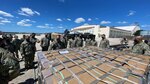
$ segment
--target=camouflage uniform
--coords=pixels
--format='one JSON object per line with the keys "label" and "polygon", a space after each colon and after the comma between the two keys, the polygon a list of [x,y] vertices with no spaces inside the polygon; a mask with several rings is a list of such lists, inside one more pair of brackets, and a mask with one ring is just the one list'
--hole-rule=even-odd
{"label": "camouflage uniform", "polygon": [[91,46],[97,46],[97,42],[94,40],[91,41]]}
{"label": "camouflage uniform", "polygon": [[132,49],[132,53],[141,54],[142,54],[150,56],[150,48],[146,43],[142,42],[140,43],[139,43],[133,46]]}
{"label": "camouflage uniform", "polygon": [[90,46],[91,44],[91,39],[86,39],[85,44],[85,46]]}
{"label": "camouflage uniform", "polygon": [[50,51],[51,50],[55,50],[60,49],[61,45],[60,47],[59,42],[58,44],[56,38],[55,40],[51,40],[53,41],[51,42],[48,50]]}
{"label": "camouflage uniform", "polygon": [[18,39],[14,39],[12,42],[13,46],[14,44],[15,49],[15,53],[17,58],[19,58],[18,51],[19,50],[20,50],[21,41]]}
{"label": "camouflage uniform", "polygon": [[8,84],[8,82],[19,75],[20,65],[19,67],[19,62],[14,56],[12,52],[11,54],[11,52],[0,47],[0,84]]}
{"label": "camouflage uniform", "polygon": [[58,41],[56,42],[58,46],[56,46],[60,48],[58,49],[62,49],[66,48],[67,45],[66,44],[67,42],[65,38],[60,38],[60,37],[56,39]]}
{"label": "camouflage uniform", "polygon": [[20,39],[20,43],[24,42],[24,40],[26,39],[22,38]]}
{"label": "camouflage uniform", "polygon": [[4,45],[5,43],[4,49],[8,50],[9,51],[14,54],[15,52],[15,47],[9,39],[7,38],[8,39],[4,39]]}
{"label": "camouflage uniform", "polygon": [[75,40],[71,39],[69,39],[68,44],[69,44],[69,48],[71,48],[75,47]]}
{"label": "camouflage uniform", "polygon": [[76,47],[82,47],[83,45],[83,40],[79,37],[78,36],[75,40]]}
{"label": "camouflage uniform", "polygon": [[62,49],[67,48],[67,42],[66,38],[62,37],[64,38],[61,38],[62,45]]}
{"label": "camouflage uniform", "polygon": [[49,39],[45,37],[41,39],[41,43],[42,51],[47,51],[49,46]]}
{"label": "camouflage uniform", "polygon": [[55,44],[54,40],[52,43],[51,41],[48,49],[48,51],[53,50],[55,49],[53,48]]}
{"label": "camouflage uniform", "polygon": [[125,38],[123,38],[120,43],[123,44],[127,44],[128,42],[129,41]]}
{"label": "camouflage uniform", "polygon": [[38,42],[38,39],[36,38],[30,38],[30,41],[34,48],[33,50],[35,55],[36,49],[36,42]]}
{"label": "camouflage uniform", "polygon": [[109,40],[105,39],[102,39],[99,46],[101,48],[109,48]]}
{"label": "camouflage uniform", "polygon": [[20,50],[21,54],[24,58],[25,64],[25,68],[27,69],[33,67],[34,55],[35,54],[34,50],[35,48],[32,43],[29,42],[25,40],[21,45]]}

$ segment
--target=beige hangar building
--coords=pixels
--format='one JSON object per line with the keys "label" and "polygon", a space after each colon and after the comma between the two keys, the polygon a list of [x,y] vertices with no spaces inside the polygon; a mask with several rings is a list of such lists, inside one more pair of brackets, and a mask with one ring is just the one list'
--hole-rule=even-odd
{"label": "beige hangar building", "polygon": [[106,26],[96,25],[84,25],[82,26],[76,27],[72,29],[71,28],[71,32],[75,32],[84,33],[82,34],[86,33],[90,33],[96,35],[96,39],[97,38],[102,34],[105,34],[107,38],[121,38],[127,36],[132,36],[134,32],[137,32],[135,31],[140,30],[140,27],[138,26],[127,26],[113,27]]}

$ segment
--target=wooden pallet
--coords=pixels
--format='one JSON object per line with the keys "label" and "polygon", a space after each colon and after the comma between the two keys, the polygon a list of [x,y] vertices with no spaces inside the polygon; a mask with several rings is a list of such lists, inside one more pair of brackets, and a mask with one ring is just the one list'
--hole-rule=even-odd
{"label": "wooden pallet", "polygon": [[59,54],[59,50],[47,52],[42,53],[42,52],[37,53],[37,54],[39,61],[39,73],[42,73],[38,76],[40,76],[42,80],[42,83],[50,84],[55,84],[59,83],[66,84],[141,84],[145,82],[146,82],[146,77],[148,73],[149,69],[149,60],[150,58],[148,56],[144,56],[138,55],[122,52],[108,50],[104,50],[94,47],[87,47],[83,48],[76,48],[66,49],[70,52],[66,54]]}

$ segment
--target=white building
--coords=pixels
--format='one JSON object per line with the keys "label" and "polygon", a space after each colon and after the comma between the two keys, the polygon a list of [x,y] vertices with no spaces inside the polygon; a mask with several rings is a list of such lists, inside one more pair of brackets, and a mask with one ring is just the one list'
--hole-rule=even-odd
{"label": "white building", "polygon": [[130,31],[131,31],[132,36],[137,30],[140,30],[140,26],[136,25],[134,26],[126,26],[114,27],[116,28],[125,30]]}
{"label": "white building", "polygon": [[150,36],[150,30],[145,30],[143,31],[142,31],[139,33],[143,36]]}
{"label": "white building", "polygon": [[71,28],[71,32],[75,32],[84,33],[82,34],[86,33],[90,33],[96,35],[96,39],[97,38],[102,34],[105,34],[107,38],[121,38],[126,36],[130,36],[135,32],[138,30],[140,30],[140,27],[138,26],[129,26],[115,27],[104,26],[98,25],[85,25],[77,27],[76,27],[72,29]]}
{"label": "white building", "polygon": [[128,36],[131,36],[132,32],[131,34],[131,31],[130,31],[119,29],[112,27],[105,27],[107,28],[103,28],[99,29],[101,30],[100,34],[105,34],[107,38],[120,38]]}
{"label": "white building", "polygon": [[89,33],[93,34],[97,36],[100,32],[99,28],[101,27],[98,25],[85,25],[83,26],[76,27],[72,29],[71,28],[71,32],[77,32],[85,34],[83,33]]}

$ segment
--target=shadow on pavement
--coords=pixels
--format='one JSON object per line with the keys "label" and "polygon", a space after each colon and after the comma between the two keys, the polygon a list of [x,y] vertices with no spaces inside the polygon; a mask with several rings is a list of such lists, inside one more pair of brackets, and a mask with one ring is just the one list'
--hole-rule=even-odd
{"label": "shadow on pavement", "polygon": [[[34,62],[34,66],[28,69],[35,69],[39,66],[37,65],[38,63],[38,62]],[[20,72],[23,72],[27,70],[26,68],[22,68],[21,70],[20,68]],[[36,65],[36,66],[35,67],[35,65]]]}
{"label": "shadow on pavement", "polygon": [[25,82],[17,83],[20,84],[33,84],[38,81],[36,80],[38,79],[33,80],[35,79],[31,78],[29,80],[28,78]]}
{"label": "shadow on pavement", "polygon": [[37,62],[37,60],[35,63],[34,61],[34,65],[39,63]]}
{"label": "shadow on pavement", "polygon": [[23,68],[19,70],[21,71],[19,72],[23,72],[27,69]]}
{"label": "shadow on pavement", "polygon": [[34,66],[34,70],[35,69],[39,66]]}
{"label": "shadow on pavement", "polygon": [[24,73],[22,73],[20,72],[19,76],[22,75],[26,74]]}

